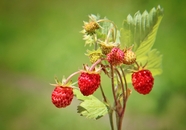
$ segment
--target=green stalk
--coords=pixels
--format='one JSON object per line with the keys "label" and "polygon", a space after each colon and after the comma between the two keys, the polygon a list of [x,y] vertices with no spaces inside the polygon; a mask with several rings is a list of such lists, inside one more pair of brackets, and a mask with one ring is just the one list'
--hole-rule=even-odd
{"label": "green stalk", "polygon": [[[120,73],[116,68],[115,70],[119,78],[121,86],[123,98],[123,108],[120,104],[120,107],[119,105],[117,110],[118,116],[117,126],[118,130],[121,130],[122,128],[122,121],[124,116],[125,102],[125,95],[124,86],[121,74]],[[118,98],[118,102],[120,102],[120,98]]]}
{"label": "green stalk", "polygon": [[126,93],[124,102],[123,111],[123,117],[124,115],[124,114],[126,106],[127,100],[129,95],[128,94],[128,87],[126,77],[123,69],[120,67],[123,77],[125,85]]}
{"label": "green stalk", "polygon": [[79,71],[72,73],[66,80],[64,83],[65,84],[67,84],[71,78],[77,74],[78,74],[82,71]]}
{"label": "green stalk", "polygon": [[115,106],[117,106],[118,105],[115,91],[114,86],[115,88],[114,83],[114,72],[113,65],[110,64],[111,72],[111,79],[112,91],[114,99]]}
{"label": "green stalk", "polygon": [[94,40],[95,44],[94,49],[97,50],[98,46],[97,39],[97,35],[94,34]]}
{"label": "green stalk", "polygon": [[100,85],[101,94],[102,94],[104,102],[108,105],[107,106],[109,113],[108,111],[109,117],[109,118],[111,130],[114,130],[113,117],[113,111],[111,107],[108,102],[103,90],[102,85]]}
{"label": "green stalk", "polygon": [[89,69],[89,71],[92,71],[102,60],[103,59],[98,59],[94,64],[93,63]]}
{"label": "green stalk", "polygon": [[101,83],[100,86],[101,93],[103,97],[104,102],[108,104],[108,102],[103,90]]}
{"label": "green stalk", "polygon": [[123,69],[122,68],[121,66],[120,69],[121,70],[124,81],[125,85],[126,93],[126,100],[128,97],[128,92],[127,94],[128,88],[126,77]]}
{"label": "green stalk", "polygon": [[[116,122],[118,125],[118,120],[119,116],[118,118],[117,108],[118,104],[116,95],[115,91],[114,80],[114,70],[113,65],[110,64],[111,74],[111,79],[112,91],[114,99],[114,109],[116,112]],[[111,119],[113,118],[112,116]]]}
{"label": "green stalk", "polygon": [[111,130],[115,130],[114,129],[113,116],[113,110],[111,108],[109,111],[109,118]]}

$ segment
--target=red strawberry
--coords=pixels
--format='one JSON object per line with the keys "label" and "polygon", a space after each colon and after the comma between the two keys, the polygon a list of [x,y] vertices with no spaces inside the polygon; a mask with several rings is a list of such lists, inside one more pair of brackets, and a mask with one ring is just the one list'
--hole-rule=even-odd
{"label": "red strawberry", "polygon": [[52,94],[51,99],[52,97],[52,102],[55,106],[59,108],[63,108],[71,104],[73,97],[73,89],[70,87],[57,86],[53,91]]}
{"label": "red strawberry", "polygon": [[94,73],[82,72],[79,77],[78,79],[78,83],[81,93],[85,96],[91,95],[92,94],[96,91],[100,84],[100,77],[99,73]]}
{"label": "red strawberry", "polygon": [[123,61],[124,56],[124,52],[118,48],[117,47],[113,47],[115,48],[112,48],[111,52],[107,54],[107,59],[110,64],[114,65],[118,65],[122,63]]}
{"label": "red strawberry", "polygon": [[144,95],[149,93],[152,89],[154,83],[154,79],[151,72],[148,70],[141,70],[137,72],[134,72],[132,75],[132,85],[133,85],[135,90],[141,94],[145,94]]}

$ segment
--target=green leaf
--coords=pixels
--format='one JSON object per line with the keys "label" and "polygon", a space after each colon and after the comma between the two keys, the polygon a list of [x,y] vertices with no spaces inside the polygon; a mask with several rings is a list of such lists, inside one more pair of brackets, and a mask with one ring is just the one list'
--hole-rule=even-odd
{"label": "green leaf", "polygon": [[96,14],[98,15],[91,14],[90,16],[89,14],[90,21],[96,21],[100,19],[100,15]]}
{"label": "green leaf", "polygon": [[84,35],[83,38],[84,41],[85,39],[85,45],[90,45],[90,47],[93,43],[94,45],[94,40],[92,35]]}
{"label": "green leaf", "polygon": [[92,97],[92,95],[90,96],[85,96],[77,89],[73,89],[74,97],[75,95],[77,99],[83,101],[89,99],[93,98]]}
{"label": "green leaf", "polygon": [[74,88],[74,93],[77,98],[78,99],[82,101],[78,107],[77,112],[81,114],[81,115],[87,117],[85,118],[94,119],[98,119],[108,113],[108,110],[106,104],[105,104],[98,99],[92,95],[88,96],[83,96],[79,90],[75,89]]}
{"label": "green leaf", "polygon": [[126,27],[121,28],[120,31],[120,44],[121,48],[123,48],[131,46],[133,42],[133,34],[131,29],[130,28],[130,24],[129,26],[125,20],[124,22],[124,26]]}
{"label": "green leaf", "polygon": [[153,76],[158,75],[162,73],[162,69],[161,65],[162,61],[162,55],[159,53],[160,52],[155,49],[151,50],[148,54],[148,59],[147,63],[148,63],[146,67],[147,69],[151,70],[151,71],[153,75]]}
{"label": "green leaf", "polygon": [[[148,29],[149,31],[145,38],[144,39],[140,44],[136,51],[137,59],[137,61],[145,60],[147,58],[146,55],[151,49],[155,41],[157,31],[162,18],[162,16],[158,16],[157,18],[153,18],[156,16],[150,16],[152,15],[148,16],[151,18],[149,19],[156,19],[157,22],[149,21],[152,23],[154,23],[154,25],[150,30]],[[150,14],[155,14],[154,10],[151,10]]]}
{"label": "green leaf", "polygon": [[80,115],[87,117],[85,118],[94,119],[98,119],[108,113],[108,110],[105,104],[100,101],[96,98],[92,98],[91,100],[84,100],[78,107],[78,113],[82,114]]}
{"label": "green leaf", "polygon": [[[137,57],[136,59],[138,63],[143,65],[147,64],[145,68],[150,70],[154,76],[162,73],[161,65],[162,61],[162,55],[155,49],[151,50],[156,38],[157,31],[163,16],[163,9],[159,6],[156,8],[152,8],[150,12],[144,11],[142,15],[139,11],[135,13],[134,18],[130,15],[128,15],[126,20],[124,20],[123,27],[120,31],[120,35],[121,35],[120,39],[121,43],[121,47],[126,48],[124,47],[129,47],[133,45],[133,49],[135,52]],[[127,73],[126,77],[127,81],[127,82],[131,82],[131,73]],[[129,68],[130,70],[130,65]]]}
{"label": "green leaf", "polygon": [[106,17],[103,19],[107,20],[102,23],[102,28],[101,33],[107,35],[110,29],[111,30],[113,28],[113,24],[107,21],[108,19]]}
{"label": "green leaf", "polygon": [[[156,33],[160,23],[163,16],[163,9],[159,6],[156,8],[152,8],[150,12],[144,11],[142,15],[139,11],[135,13],[134,17],[133,18],[130,14],[128,15],[126,20],[124,20],[123,24],[123,28],[120,29],[121,37],[120,36],[121,46],[124,47],[129,47],[133,45],[134,45],[134,51],[138,51],[139,54],[141,54],[141,52],[144,52],[142,55],[150,50],[154,43],[156,35]],[[145,49],[145,52],[144,51]]]}

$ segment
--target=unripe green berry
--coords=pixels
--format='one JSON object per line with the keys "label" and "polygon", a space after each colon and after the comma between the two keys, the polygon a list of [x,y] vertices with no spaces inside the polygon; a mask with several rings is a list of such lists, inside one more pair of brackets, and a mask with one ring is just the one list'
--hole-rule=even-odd
{"label": "unripe green berry", "polygon": [[111,51],[115,46],[116,48],[116,45],[112,43],[106,44],[105,42],[101,42],[100,45],[100,49],[101,47],[102,54],[106,55],[111,52]]}
{"label": "unripe green berry", "polygon": [[85,55],[89,56],[90,61],[92,64],[96,62],[96,61],[102,57],[102,54],[100,49],[95,50],[91,51],[87,50],[88,53]]}
{"label": "unripe green berry", "polygon": [[133,51],[129,49],[129,50],[124,51],[124,56],[123,63],[127,65],[129,65],[133,64],[136,60],[136,55]]}
{"label": "unripe green berry", "polygon": [[97,29],[99,29],[99,27],[98,23],[97,23],[93,21],[92,21],[88,23],[85,23],[84,27],[83,27],[88,34],[92,34],[96,32],[94,31]]}

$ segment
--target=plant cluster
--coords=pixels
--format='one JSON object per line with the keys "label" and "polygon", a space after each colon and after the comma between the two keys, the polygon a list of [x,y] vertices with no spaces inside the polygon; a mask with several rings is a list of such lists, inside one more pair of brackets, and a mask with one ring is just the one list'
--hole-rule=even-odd
{"label": "plant cluster", "polygon": [[[70,105],[74,97],[81,101],[78,107],[78,113],[83,116],[93,119],[97,119],[108,113],[109,116],[111,129],[115,129],[113,118],[113,113],[115,113],[117,130],[122,130],[122,123],[125,111],[127,101],[132,91],[131,85],[135,91],[143,95],[149,94],[152,90],[154,83],[154,76],[162,73],[161,66],[162,56],[156,49],[152,49],[156,36],[159,25],[163,16],[163,9],[159,6],[156,8],[152,8],[150,12],[145,11],[141,14],[138,10],[134,16],[128,15],[126,20],[123,21],[122,29],[118,29],[114,22],[106,18],[101,18],[97,15],[89,15],[89,22],[84,22],[83,30],[81,32],[86,45],[90,46],[91,50],[87,50],[86,56],[88,56],[90,60],[91,65],[84,64],[82,69],[73,73],[68,77],[59,82],[56,77],[56,84],[51,84],[55,86],[55,87],[52,93],[52,103],[59,108],[64,108]],[[109,81],[110,79],[110,87],[106,86],[107,87],[102,86],[102,75],[106,75]],[[108,89],[112,92],[113,98],[113,102],[110,101],[104,90]],[[99,87],[103,99],[99,99],[92,95],[98,90]],[[71,78],[76,75],[78,75],[77,82],[72,82]]]}

